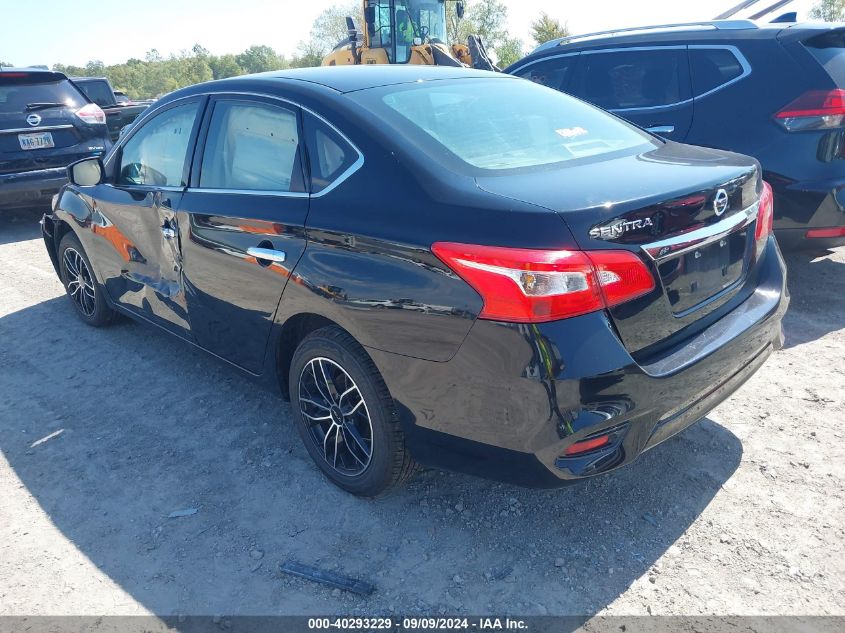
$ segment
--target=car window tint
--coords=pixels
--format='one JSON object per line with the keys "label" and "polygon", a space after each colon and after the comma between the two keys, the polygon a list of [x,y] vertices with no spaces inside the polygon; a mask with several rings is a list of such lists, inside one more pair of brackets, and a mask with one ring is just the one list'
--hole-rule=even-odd
{"label": "car window tint", "polygon": [[408,85],[392,86],[356,93],[353,97],[377,119],[393,127],[397,138],[409,139],[408,147],[424,149],[425,137],[432,139],[442,151],[427,150],[435,161],[441,161],[443,147],[470,166],[487,170],[527,168],[582,159],[592,159],[615,152],[630,152],[640,150],[652,143],[650,137],[628,124],[568,95],[519,79],[475,79],[464,81],[434,81]]}
{"label": "car window tint", "polygon": [[0,76],[0,114],[6,114],[11,113],[18,114],[26,111],[27,105],[35,103],[57,103],[64,104],[70,108],[78,108],[83,106],[86,102],[84,98],[68,80],[53,81],[40,81],[35,77],[30,78],[6,77]]}
{"label": "car window tint", "polygon": [[743,67],[732,51],[728,49],[691,49],[689,53],[694,95],[699,96],[727,83],[743,74]]}
{"label": "car window tint", "polygon": [[83,81],[76,84],[79,89],[93,102],[100,106],[107,107],[113,105],[115,99],[107,83],[103,81]]}
{"label": "car window tint", "polygon": [[311,192],[316,193],[327,187],[352,165],[358,159],[358,153],[348,142],[322,121],[309,114],[307,118],[310,136],[309,147],[309,157],[311,176]]}
{"label": "car window tint", "polygon": [[130,185],[174,186],[185,186],[184,177],[184,167],[191,135],[198,109],[198,103],[191,103],[168,109],[142,125],[122,148],[118,183]]}
{"label": "car window tint", "polygon": [[200,186],[204,188],[288,192],[302,189],[291,185],[300,180],[298,127],[296,114],[293,110],[269,104],[228,101],[218,101],[214,108],[203,157]]}
{"label": "car window tint", "polygon": [[578,58],[577,56],[569,56],[567,57],[561,57],[535,63],[518,70],[513,74],[557,90],[565,90],[569,81],[576,62]]}
{"label": "car window tint", "polygon": [[681,76],[680,67],[686,63],[686,51],[671,50],[623,51],[581,55],[580,65],[584,72],[579,72],[579,85],[575,94],[605,109],[633,109],[669,105],[682,101]]}

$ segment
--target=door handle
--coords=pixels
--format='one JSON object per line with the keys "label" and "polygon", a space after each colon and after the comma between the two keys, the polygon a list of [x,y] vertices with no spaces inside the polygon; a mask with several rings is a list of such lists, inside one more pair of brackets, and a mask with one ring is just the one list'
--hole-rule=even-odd
{"label": "door handle", "polygon": [[254,257],[258,260],[270,261],[280,263],[285,262],[286,258],[286,252],[277,250],[257,247],[250,247],[246,250],[248,255]]}
{"label": "door handle", "polygon": [[646,128],[648,132],[659,135],[671,134],[675,131],[675,127],[670,125],[660,125]]}

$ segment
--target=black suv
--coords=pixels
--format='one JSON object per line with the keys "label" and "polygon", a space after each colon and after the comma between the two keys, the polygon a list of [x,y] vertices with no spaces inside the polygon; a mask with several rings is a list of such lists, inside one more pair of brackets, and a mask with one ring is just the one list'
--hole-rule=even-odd
{"label": "black suv", "polygon": [[0,209],[24,207],[45,202],[66,182],[66,168],[70,163],[88,157],[102,155],[110,146],[105,115],[99,106],[91,102],[61,73],[37,69],[21,69],[1,68],[0,73]]}
{"label": "black suv", "polygon": [[845,244],[845,60],[845,26],[826,24],[760,24],[746,20],[726,20],[692,24],[680,24],[630,29],[563,38],[543,44],[528,56],[505,70],[587,100],[667,139],[750,154],[758,159],[775,193],[775,230],[782,245],[830,247]]}

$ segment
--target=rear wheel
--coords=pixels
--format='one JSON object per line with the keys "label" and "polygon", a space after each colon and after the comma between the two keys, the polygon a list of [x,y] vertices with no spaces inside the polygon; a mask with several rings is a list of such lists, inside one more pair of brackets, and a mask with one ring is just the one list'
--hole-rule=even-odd
{"label": "rear wheel", "polygon": [[93,274],[93,269],[87,256],[81,244],[75,234],[69,232],[62,238],[59,248],[59,259],[61,280],[77,315],[87,324],[96,327],[101,327],[109,324],[113,320],[115,313],[106,303],[103,290]]}
{"label": "rear wheel", "polygon": [[379,372],[362,347],[348,334],[339,328],[333,326],[318,329],[302,341],[293,356],[289,382],[292,408],[297,428],[312,459],[331,481],[348,492],[363,496],[377,496],[403,483],[413,475],[417,466],[406,449],[395,405]]}

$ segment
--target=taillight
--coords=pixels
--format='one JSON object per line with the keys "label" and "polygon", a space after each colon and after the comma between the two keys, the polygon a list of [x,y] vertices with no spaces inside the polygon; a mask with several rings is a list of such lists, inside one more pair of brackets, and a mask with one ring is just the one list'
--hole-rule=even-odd
{"label": "taillight", "polygon": [[837,88],[832,90],[809,91],[783,108],[775,115],[775,119],[786,129],[791,132],[814,130],[836,129],[845,126],[845,90]]}
{"label": "taillight", "polygon": [[757,255],[759,256],[765,246],[766,241],[771,233],[773,226],[773,209],[774,205],[773,192],[770,184],[764,181],[758,211],[755,230],[755,238]]}
{"label": "taillight", "polygon": [[431,247],[434,254],[477,291],[485,301],[480,318],[513,322],[544,322],[576,316],[620,304],[646,294],[655,288],[654,279],[643,261],[634,253],[622,251],[538,250],[437,242]]}
{"label": "taillight", "polygon": [[93,103],[89,103],[84,106],[75,112],[76,116],[86,123],[91,124],[106,124],[106,116],[103,110],[97,105]]}
{"label": "taillight", "polygon": [[577,442],[567,447],[564,453],[565,457],[570,457],[583,454],[605,446],[610,443],[610,435],[608,434]]}

